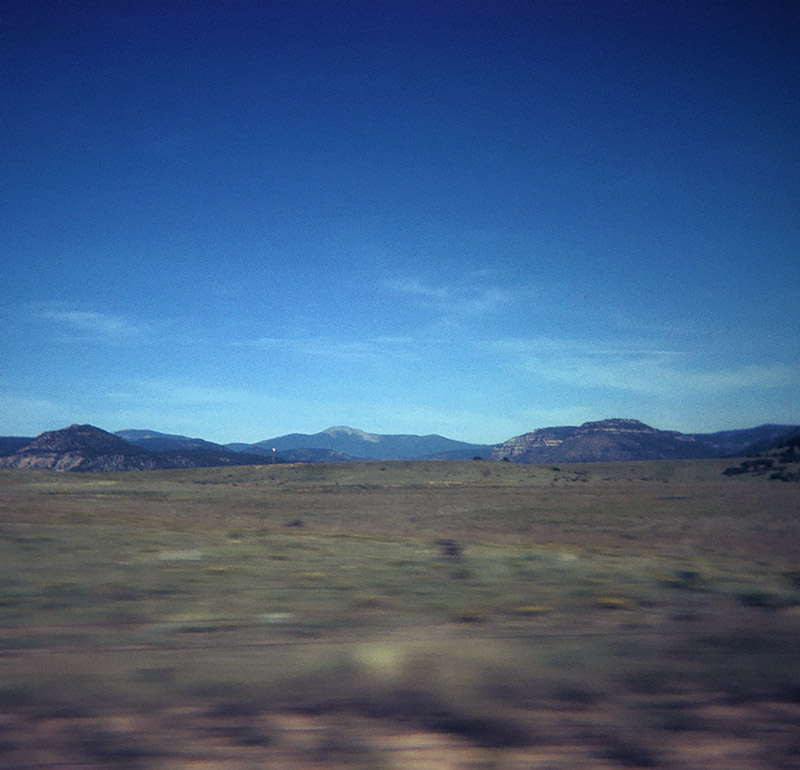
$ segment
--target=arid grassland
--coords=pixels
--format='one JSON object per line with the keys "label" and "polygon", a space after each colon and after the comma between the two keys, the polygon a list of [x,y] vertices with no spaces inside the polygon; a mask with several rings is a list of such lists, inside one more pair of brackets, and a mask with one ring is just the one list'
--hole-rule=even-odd
{"label": "arid grassland", "polygon": [[731,460],[523,466],[500,462],[398,462],[325,465],[282,465],[105,474],[66,474],[15,470],[0,474],[0,768],[153,768],[171,770],[283,768],[453,768],[495,770],[630,768],[753,770],[800,768],[800,484],[721,475]]}

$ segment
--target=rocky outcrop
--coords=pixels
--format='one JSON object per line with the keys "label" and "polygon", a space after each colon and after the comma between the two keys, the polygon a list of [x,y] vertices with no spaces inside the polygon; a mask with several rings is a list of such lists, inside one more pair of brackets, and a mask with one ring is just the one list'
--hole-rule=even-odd
{"label": "rocky outcrop", "polygon": [[55,470],[62,471],[93,471],[148,470],[171,467],[168,461],[156,454],[132,445],[126,441],[91,425],[72,425],[65,429],[43,433],[27,445],[8,457],[0,458],[0,467]]}
{"label": "rocky outcrop", "polygon": [[[493,448],[490,455],[491,459],[507,459],[511,461],[523,463],[530,462],[548,462],[550,457],[557,454],[558,447],[579,429],[575,426],[563,426],[538,429],[528,433],[512,438]],[[545,458],[540,460],[529,458]]]}
{"label": "rocky outcrop", "polygon": [[637,420],[627,419],[610,419],[605,421],[588,422],[576,427],[546,428],[516,437],[495,447],[492,453],[492,459],[506,459],[520,463],[578,462],[681,459],[700,458],[713,456],[710,450],[696,442],[692,436],[671,431],[658,430]]}

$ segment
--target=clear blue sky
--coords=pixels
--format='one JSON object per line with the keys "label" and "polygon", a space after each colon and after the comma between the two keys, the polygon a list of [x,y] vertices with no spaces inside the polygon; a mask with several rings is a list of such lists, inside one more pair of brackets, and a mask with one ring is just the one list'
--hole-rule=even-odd
{"label": "clear blue sky", "polygon": [[800,10],[788,2],[407,0],[350,1],[6,0],[0,7],[0,323],[0,435],[32,435],[80,421],[108,429],[146,428],[222,441],[249,441],[343,424],[377,433],[438,433],[466,441],[494,443],[536,428],[613,417],[633,417],[663,429],[710,431],[775,422],[800,423]]}

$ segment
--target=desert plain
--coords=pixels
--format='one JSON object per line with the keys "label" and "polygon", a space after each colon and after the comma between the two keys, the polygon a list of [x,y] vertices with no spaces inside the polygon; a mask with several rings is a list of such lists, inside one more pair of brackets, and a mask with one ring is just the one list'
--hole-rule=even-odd
{"label": "desert plain", "polygon": [[800,767],[800,484],[768,480],[766,475],[723,476],[731,459],[549,466],[480,461],[272,465],[98,474],[0,470],[0,768],[146,768],[174,770],[342,768],[478,770],[656,768],[668,770],[781,770]]}

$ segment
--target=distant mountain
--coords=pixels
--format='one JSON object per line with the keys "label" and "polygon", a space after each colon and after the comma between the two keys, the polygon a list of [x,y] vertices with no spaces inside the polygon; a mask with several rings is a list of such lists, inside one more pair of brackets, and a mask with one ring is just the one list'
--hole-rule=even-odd
{"label": "distant mountain", "polygon": [[[303,449],[286,449],[281,451],[280,456],[289,462],[313,463],[318,462],[328,463],[335,462],[351,462],[356,459],[335,450],[311,448]],[[268,457],[272,455],[271,449],[269,455],[264,455]]]}
{"label": "distant mountain", "polygon": [[112,434],[90,425],[73,425],[61,430],[45,432],[10,456],[0,458],[0,467],[81,471],[148,470],[170,467],[166,460],[158,455],[135,446]]}
{"label": "distant mountain", "polygon": [[180,468],[230,466],[276,464],[289,462],[286,458],[279,456],[266,460],[263,455],[231,452],[226,450],[221,451],[203,448],[195,448],[193,449],[176,449],[156,453],[164,458],[170,463],[169,467]]}
{"label": "distant mountain", "polygon": [[147,470],[228,465],[263,464],[263,457],[233,453],[226,450],[218,451],[205,448],[193,448],[156,452],[132,444],[120,437],[90,425],[73,425],[63,429],[44,433],[9,456],[0,457],[0,467],[92,472]]}
{"label": "distant mountain", "polygon": [[[330,449],[307,448],[303,449],[282,449],[279,456],[288,462],[349,462],[358,459]],[[235,452],[245,452],[265,458],[268,464],[276,454],[270,446],[252,445],[241,443],[232,443],[224,446],[229,450]]]}
{"label": "distant mountain", "polygon": [[708,434],[692,434],[697,442],[709,448],[718,456],[754,456],[770,446],[777,440],[787,437],[799,427],[795,425],[784,425],[766,424],[754,428],[724,431]]}
{"label": "distant mountain", "polygon": [[470,444],[465,448],[422,456],[418,459],[431,460],[446,460],[453,461],[479,459],[489,459],[495,445],[488,445]]}
{"label": "distant mountain", "polygon": [[790,432],[770,441],[758,442],[750,447],[750,451],[748,456],[766,456],[789,462],[800,462],[800,428],[796,428]]}
{"label": "distant mountain", "polygon": [[493,446],[456,441],[438,435],[372,434],[344,426],[332,427],[315,434],[289,434],[253,444],[237,443],[222,445],[201,439],[149,430],[123,430],[113,434],[89,425],[74,425],[61,430],[45,433],[34,439],[22,437],[0,437],[0,467],[93,471],[255,465],[290,462],[343,462],[363,459],[374,460],[411,459],[460,460],[480,458],[526,463],[552,463],[741,457],[776,456],[797,443],[798,426],[769,424],[746,429],[704,434],[685,434],[675,431],[659,430],[633,419],[611,419],[574,426],[561,426],[538,429]]}
{"label": "distant mountain", "polygon": [[454,451],[464,451],[475,454],[486,447],[450,439],[434,434],[422,436],[407,434],[372,434],[344,426],[334,426],[315,434],[289,434],[262,441],[247,447],[247,451],[267,450],[271,452],[273,447],[280,453],[288,450],[323,449],[332,450],[355,459],[417,459]]}
{"label": "distant mountain", "polygon": [[206,467],[226,465],[265,464],[293,462],[307,462],[338,461],[338,457],[313,459],[307,456],[294,456],[290,457],[283,453],[279,456],[275,456],[271,449],[268,451],[245,444],[222,445],[201,439],[172,434],[166,434],[151,430],[136,430],[128,429],[114,432],[136,446],[164,454],[180,467]]}
{"label": "distant mountain", "polygon": [[13,454],[18,450],[35,440],[31,437],[24,437],[8,436],[6,437],[0,437],[0,457],[7,456]]}
{"label": "distant mountain", "polygon": [[730,467],[725,470],[724,475],[735,476],[743,474],[760,475],[767,475],[770,480],[778,480],[786,482],[800,482],[800,429],[796,429],[790,433],[780,438],[754,445],[760,451],[754,452],[749,456],[757,458],[743,461],[739,466]]}
{"label": "distant mountain", "polygon": [[682,459],[703,458],[716,456],[711,449],[697,442],[693,436],[671,431],[658,430],[637,420],[627,419],[611,419],[585,423],[578,427],[570,426],[546,428],[516,437],[496,446],[492,452],[492,459],[505,459],[521,463],[579,462]]}
{"label": "distant mountain", "polygon": [[234,451],[225,446],[197,438],[190,438],[182,435],[166,434],[150,430],[136,430],[128,429],[114,432],[114,434],[139,447],[153,451],[160,452],[174,450],[200,449],[221,452],[229,452]]}
{"label": "distant mountain", "polygon": [[223,445],[225,449],[229,451],[236,452],[240,452],[246,450],[254,453],[258,453],[255,448],[255,445],[239,442],[234,442]]}

